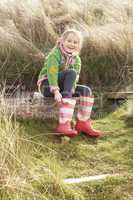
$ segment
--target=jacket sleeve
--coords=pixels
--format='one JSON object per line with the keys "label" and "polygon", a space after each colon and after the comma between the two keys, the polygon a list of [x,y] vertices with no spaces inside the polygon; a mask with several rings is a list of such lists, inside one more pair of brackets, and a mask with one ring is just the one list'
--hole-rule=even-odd
{"label": "jacket sleeve", "polygon": [[52,51],[48,57],[47,62],[47,74],[50,87],[51,86],[58,87],[58,79],[59,65],[60,59],[59,52],[56,50],[58,49],[54,50],[53,53]]}
{"label": "jacket sleeve", "polygon": [[59,89],[58,84],[58,74],[59,68],[60,56],[59,52],[57,48],[54,48],[50,53],[47,58],[43,68],[42,69],[39,76],[40,78],[43,77],[43,74],[47,75],[48,79],[48,80],[50,87],[51,92],[56,89]]}
{"label": "jacket sleeve", "polygon": [[75,69],[77,75],[76,80],[76,84],[79,80],[79,77],[81,69],[81,60],[79,56],[77,56],[76,61],[74,65],[74,69]]}

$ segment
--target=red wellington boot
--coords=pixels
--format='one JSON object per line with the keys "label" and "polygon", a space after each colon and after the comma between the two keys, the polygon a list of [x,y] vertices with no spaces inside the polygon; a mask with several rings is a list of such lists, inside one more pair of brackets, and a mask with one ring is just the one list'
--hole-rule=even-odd
{"label": "red wellington boot", "polygon": [[57,131],[58,135],[63,136],[73,137],[77,135],[78,134],[76,130],[71,128],[71,123],[74,110],[75,104],[76,104],[76,100],[75,99],[67,98],[62,98],[62,101],[60,105],[59,112],[59,123],[57,128],[56,129],[56,133]]}
{"label": "red wellington boot", "polygon": [[75,129],[79,132],[82,132],[86,134],[87,135],[94,137],[98,137],[102,135],[102,132],[93,128],[91,124],[91,120],[84,121],[78,120],[76,124],[76,125]]}
{"label": "red wellington boot", "polygon": [[79,133],[74,129],[72,129],[69,121],[68,121],[64,123],[60,123],[56,129],[56,132],[59,134],[57,135],[64,136],[73,137],[77,135]]}

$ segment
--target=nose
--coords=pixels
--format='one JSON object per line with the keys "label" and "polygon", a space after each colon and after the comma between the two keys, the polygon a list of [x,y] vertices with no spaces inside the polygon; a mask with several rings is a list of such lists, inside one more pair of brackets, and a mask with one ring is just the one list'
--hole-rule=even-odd
{"label": "nose", "polygon": [[71,43],[71,46],[74,47],[75,45],[75,43]]}

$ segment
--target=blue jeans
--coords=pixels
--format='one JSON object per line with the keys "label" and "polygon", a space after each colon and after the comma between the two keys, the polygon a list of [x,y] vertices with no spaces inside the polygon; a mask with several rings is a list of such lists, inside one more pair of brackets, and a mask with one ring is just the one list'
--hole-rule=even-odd
{"label": "blue jeans", "polygon": [[[73,69],[69,69],[58,73],[58,85],[63,98],[67,98],[83,96],[90,96],[92,95],[92,91],[91,90],[88,86],[82,85],[77,84],[74,92],[73,94],[73,91],[72,91],[74,83],[76,79],[76,73]],[[48,79],[47,79],[43,81],[44,90],[43,91],[43,95],[46,97],[54,97],[53,93],[50,92],[50,89]]]}

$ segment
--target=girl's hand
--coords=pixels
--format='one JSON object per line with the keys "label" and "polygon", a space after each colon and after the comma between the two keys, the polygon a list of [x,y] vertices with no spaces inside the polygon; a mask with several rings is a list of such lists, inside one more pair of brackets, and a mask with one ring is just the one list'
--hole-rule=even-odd
{"label": "girl's hand", "polygon": [[54,94],[54,98],[59,104],[61,102],[62,98],[62,96],[60,92],[58,91],[60,90],[55,90]]}

